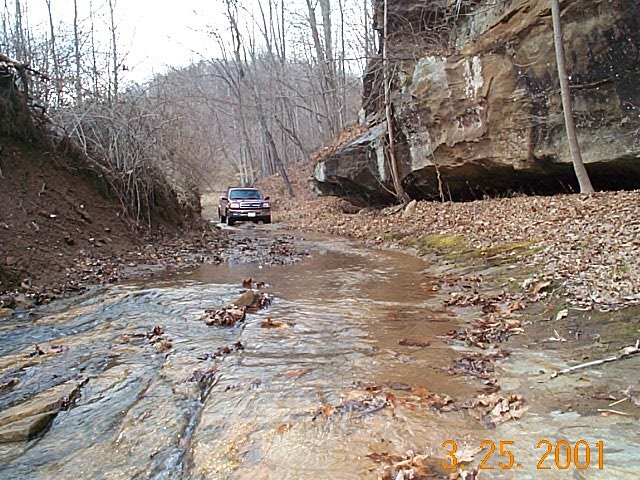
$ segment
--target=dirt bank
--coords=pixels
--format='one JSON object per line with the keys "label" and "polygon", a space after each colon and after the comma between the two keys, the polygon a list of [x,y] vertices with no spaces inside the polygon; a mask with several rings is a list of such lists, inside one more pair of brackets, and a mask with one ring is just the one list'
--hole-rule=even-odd
{"label": "dirt bank", "polygon": [[85,174],[63,166],[68,160],[56,153],[35,146],[2,139],[0,162],[0,292],[5,292],[0,301],[0,308],[22,306],[45,302],[61,294],[83,290],[87,285],[111,282],[163,268],[174,266],[184,266],[205,261],[221,262],[219,251],[227,244],[226,235],[208,224],[195,222],[178,227],[160,223],[155,231],[142,230],[123,218],[122,209],[116,200],[101,193],[96,181]]}

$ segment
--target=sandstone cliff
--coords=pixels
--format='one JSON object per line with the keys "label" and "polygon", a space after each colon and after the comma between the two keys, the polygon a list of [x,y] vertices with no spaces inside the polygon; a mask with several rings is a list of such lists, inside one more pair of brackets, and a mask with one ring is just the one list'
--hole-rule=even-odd
{"label": "sandstone cliff", "polygon": [[[549,0],[388,0],[389,58],[393,81],[391,100],[402,184],[414,199],[439,197],[439,176],[445,198],[476,198],[488,193],[520,190],[542,193],[575,189],[575,181],[564,128],[556,67]],[[580,144],[595,188],[640,188],[640,6],[636,0],[573,0],[561,2],[567,59]],[[381,62],[379,58],[370,62],[364,81],[364,107],[369,131],[316,166],[315,183],[322,193],[352,196],[363,201],[384,203],[392,200],[384,120]],[[379,0],[376,27],[382,33],[382,4]]]}

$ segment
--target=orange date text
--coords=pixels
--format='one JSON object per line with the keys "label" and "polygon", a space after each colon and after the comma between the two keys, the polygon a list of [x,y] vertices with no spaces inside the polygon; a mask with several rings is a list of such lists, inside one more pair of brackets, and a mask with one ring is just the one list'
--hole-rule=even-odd
{"label": "orange date text", "polygon": [[[585,470],[591,468],[604,469],[604,441],[598,441],[593,446],[583,439],[573,443],[566,440],[559,440],[555,442],[542,438],[535,446],[538,453],[537,470],[567,470],[573,466],[579,470]],[[480,448],[484,455],[478,466],[478,470],[492,470],[496,468],[504,470],[524,467],[517,460],[518,449],[514,441],[501,441],[485,440],[481,443]],[[455,469],[459,463],[457,455],[459,446],[455,440],[448,439],[443,442],[441,446],[445,451],[446,459],[441,462],[441,468],[449,470]],[[495,462],[497,458],[497,466]]]}

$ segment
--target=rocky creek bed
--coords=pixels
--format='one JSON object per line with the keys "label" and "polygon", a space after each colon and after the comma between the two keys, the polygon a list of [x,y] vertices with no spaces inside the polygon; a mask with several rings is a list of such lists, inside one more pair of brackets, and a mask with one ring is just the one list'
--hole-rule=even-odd
{"label": "rocky creek bed", "polygon": [[[441,266],[405,253],[372,249],[336,238],[290,236],[273,227],[251,225],[229,230],[235,249],[223,264],[206,264],[175,273],[159,273],[147,279],[102,287],[2,320],[0,347],[0,474],[9,478],[278,478],[579,478],[639,478],[634,456],[638,443],[637,356],[551,379],[553,372],[591,359],[606,358],[634,342],[639,330],[635,308],[605,314],[566,308],[553,282],[532,278],[528,285],[504,279],[505,264]],[[537,469],[544,450],[535,446],[546,438],[554,448],[564,439],[573,447],[583,439],[592,451],[591,466],[581,470],[572,465],[565,471],[557,468],[552,454],[543,464],[549,471]],[[483,463],[494,470],[475,470],[488,452],[484,441],[513,441],[514,466],[500,470],[498,452]],[[241,310],[232,327],[206,320]],[[456,442],[459,465],[449,470],[451,442]],[[598,441],[604,444],[604,468],[597,468]],[[250,308],[260,293],[269,297],[262,309]]]}

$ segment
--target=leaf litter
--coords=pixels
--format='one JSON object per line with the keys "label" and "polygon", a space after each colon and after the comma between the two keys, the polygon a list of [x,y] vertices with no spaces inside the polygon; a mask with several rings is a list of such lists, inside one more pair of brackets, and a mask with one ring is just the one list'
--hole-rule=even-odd
{"label": "leaf litter", "polygon": [[204,313],[198,318],[210,326],[214,326],[231,327],[245,320],[247,313],[253,313],[266,308],[271,304],[273,297],[265,292],[258,292],[250,289],[245,292],[232,303],[219,308],[205,309]]}

